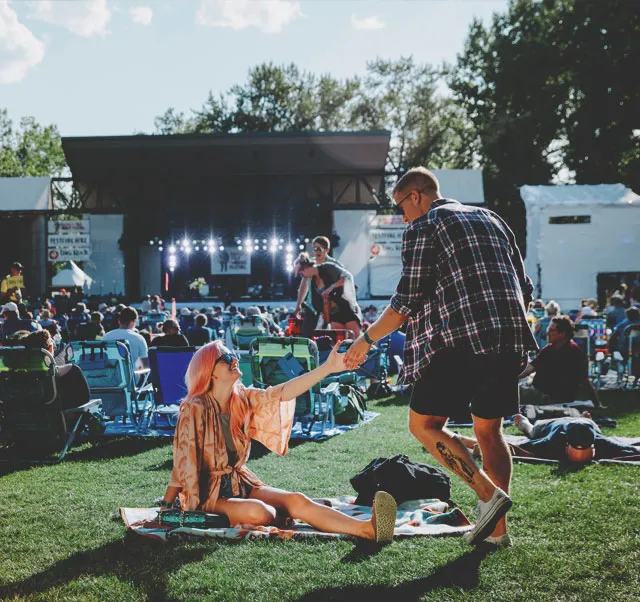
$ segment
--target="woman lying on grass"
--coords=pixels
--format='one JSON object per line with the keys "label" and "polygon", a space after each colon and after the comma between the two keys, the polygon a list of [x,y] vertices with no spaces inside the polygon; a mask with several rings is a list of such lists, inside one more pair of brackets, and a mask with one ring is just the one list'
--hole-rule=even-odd
{"label": "woman lying on grass", "polygon": [[255,439],[280,456],[286,453],[294,417],[295,399],[330,374],[345,370],[343,354],[338,353],[336,345],[324,365],[282,384],[262,390],[243,386],[237,359],[219,340],[199,349],[190,362],[186,375],[188,393],[181,407],[173,445],[173,469],[168,487],[161,505],[170,508],[178,495],[182,510],[202,510],[226,515],[231,525],[280,525],[276,519],[278,512],[303,521],[324,532],[342,533],[385,543],[392,541],[397,505],[390,494],[383,492],[376,493],[371,520],[358,520],[329,507],[316,503],[301,493],[293,493],[267,486],[245,465],[250,451],[250,440]]}

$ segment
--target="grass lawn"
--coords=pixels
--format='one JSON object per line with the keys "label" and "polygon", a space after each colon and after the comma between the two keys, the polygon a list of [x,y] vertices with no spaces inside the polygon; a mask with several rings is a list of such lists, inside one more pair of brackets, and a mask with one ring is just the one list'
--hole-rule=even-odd
{"label": "grass lawn", "polygon": [[[133,600],[235,600],[239,601],[332,600],[517,600],[640,601],[640,468],[636,466],[590,466],[574,472],[543,465],[515,465],[513,484],[514,507],[510,513],[510,529],[517,542],[514,548],[492,552],[484,548],[472,549],[460,538],[420,538],[398,541],[376,553],[367,552],[352,541],[259,542],[219,543],[208,541],[160,545],[126,534],[118,513],[119,506],[149,506],[165,489],[171,466],[170,441],[119,440],[75,448],[61,465],[0,473],[0,600],[107,600],[114,602]],[[406,430],[407,400],[393,398],[369,405],[382,413],[372,424],[324,442],[295,445],[284,459],[271,454],[250,460],[250,467],[268,484],[317,496],[352,494],[348,479],[375,457],[404,452],[416,461],[434,462]],[[640,435],[640,393],[611,392],[602,395],[608,414],[619,421],[619,427],[605,434]],[[472,491],[454,478],[452,496],[468,515],[476,502]]]}

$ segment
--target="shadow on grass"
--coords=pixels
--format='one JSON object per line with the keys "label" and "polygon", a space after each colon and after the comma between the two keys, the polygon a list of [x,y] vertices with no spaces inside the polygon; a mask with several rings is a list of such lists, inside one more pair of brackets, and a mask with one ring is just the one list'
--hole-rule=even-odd
{"label": "shadow on grass", "polygon": [[410,396],[405,394],[406,395],[395,395],[391,397],[386,398],[367,402],[372,407],[368,408],[375,410],[375,406],[383,407],[394,406],[404,406],[408,407],[410,400]]}
{"label": "shadow on grass", "polygon": [[4,600],[18,596],[25,597],[36,596],[57,587],[62,587],[84,577],[115,577],[123,583],[131,583],[150,600],[173,600],[167,593],[170,575],[184,565],[202,560],[205,555],[211,553],[213,547],[203,545],[192,547],[152,544],[135,535],[129,535],[123,540],[116,541],[86,552],[75,554],[45,570],[22,581],[0,587],[0,599]]}
{"label": "shadow on grass", "polygon": [[[429,576],[397,585],[388,585],[366,586],[352,585],[343,587],[325,588],[310,592],[301,598],[300,602],[350,601],[367,599],[372,600],[387,599],[405,602],[419,599],[429,592],[441,588],[452,588],[465,590],[477,587],[479,582],[479,568],[482,561],[486,556],[495,550],[492,546],[484,545],[476,548],[452,561],[437,568]],[[356,554],[355,550],[350,554]]]}
{"label": "shadow on grass", "polygon": [[[68,463],[99,460],[133,456],[168,444],[172,441],[165,438],[120,438],[116,439],[98,439],[82,449],[71,449],[61,463]],[[27,469],[42,464],[30,463],[26,456],[10,448],[1,450],[0,476]],[[48,454],[44,453],[38,458],[43,459]]]}

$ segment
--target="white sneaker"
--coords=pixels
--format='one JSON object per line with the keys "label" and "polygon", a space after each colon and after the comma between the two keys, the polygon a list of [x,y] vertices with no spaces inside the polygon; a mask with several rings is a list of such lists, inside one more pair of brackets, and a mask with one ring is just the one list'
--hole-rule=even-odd
{"label": "white sneaker", "polygon": [[486,539],[494,529],[498,522],[512,506],[512,500],[506,493],[497,487],[489,501],[479,503],[479,511],[475,526],[473,530],[465,534],[465,540],[472,545],[476,545]]}
{"label": "white sneaker", "polygon": [[510,533],[506,533],[501,536],[493,537],[495,536],[488,536],[484,541],[484,543],[490,544],[495,546],[501,548],[511,547],[514,543],[514,541],[509,534]]}

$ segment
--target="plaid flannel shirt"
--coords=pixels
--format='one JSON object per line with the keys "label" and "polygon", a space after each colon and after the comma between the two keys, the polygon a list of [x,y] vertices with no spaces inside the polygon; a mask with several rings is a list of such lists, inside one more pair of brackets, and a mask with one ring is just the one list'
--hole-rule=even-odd
{"label": "plaid flannel shirt", "polygon": [[486,209],[465,205],[451,199],[439,199],[432,204],[428,213],[413,221],[404,231],[402,246],[402,273],[400,281],[390,303],[394,310],[409,317],[404,353],[404,363],[400,377],[402,382],[408,383],[417,381],[435,353],[442,348],[463,348],[477,354],[519,352],[538,348],[526,320],[526,309],[533,293],[532,280],[525,274],[523,262],[512,231],[498,215]]}

